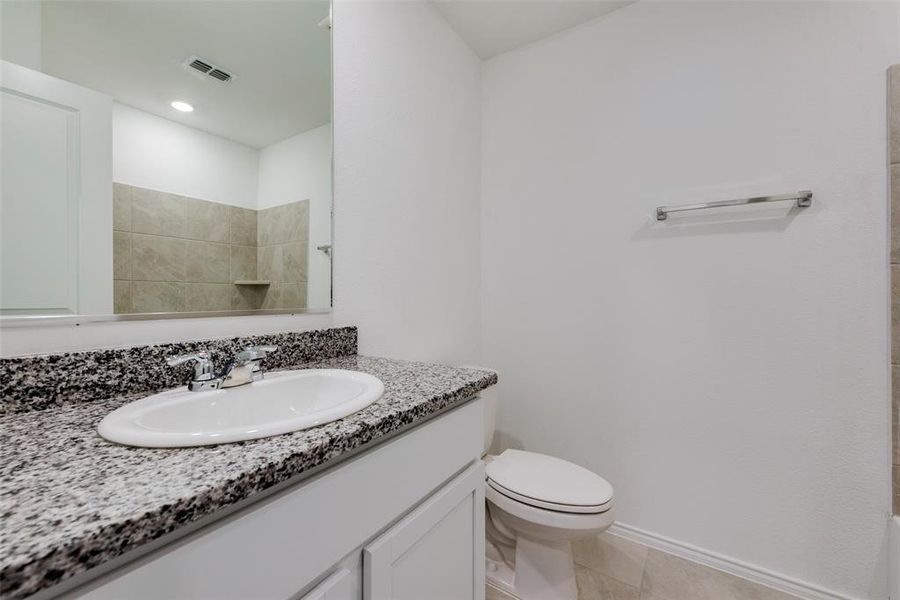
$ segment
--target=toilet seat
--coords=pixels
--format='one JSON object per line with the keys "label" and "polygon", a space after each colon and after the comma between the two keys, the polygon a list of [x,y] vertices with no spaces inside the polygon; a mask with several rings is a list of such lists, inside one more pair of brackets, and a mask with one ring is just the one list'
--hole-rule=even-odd
{"label": "toilet seat", "polygon": [[612,507],[613,487],[602,478],[589,470],[559,458],[536,453],[509,449],[490,461],[486,468],[488,487],[511,500],[533,507],[562,513],[583,514],[596,514],[608,511]]}
{"label": "toilet seat", "polygon": [[506,519],[502,519],[509,525],[515,525],[516,534],[538,539],[551,538],[575,539],[595,531],[602,531],[612,523],[614,512],[611,508],[601,513],[578,513],[549,510],[520,502],[501,493],[492,486],[485,486],[485,499],[492,505],[506,514]]}
{"label": "toilet seat", "polygon": [[536,508],[571,514],[595,514],[605,512],[612,507],[612,501],[599,505],[579,505],[559,504],[525,496],[507,489],[488,478],[487,482],[488,486],[500,494],[514,501]]}

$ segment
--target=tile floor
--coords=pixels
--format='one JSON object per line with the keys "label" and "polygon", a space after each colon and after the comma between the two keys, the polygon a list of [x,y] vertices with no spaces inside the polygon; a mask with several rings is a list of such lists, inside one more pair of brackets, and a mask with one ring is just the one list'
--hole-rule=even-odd
{"label": "tile floor", "polygon": [[[797,600],[794,596],[655,550],[604,532],[599,536],[576,543],[573,548],[576,560],[576,576],[580,600]],[[486,600],[516,600],[515,598],[488,586]]]}

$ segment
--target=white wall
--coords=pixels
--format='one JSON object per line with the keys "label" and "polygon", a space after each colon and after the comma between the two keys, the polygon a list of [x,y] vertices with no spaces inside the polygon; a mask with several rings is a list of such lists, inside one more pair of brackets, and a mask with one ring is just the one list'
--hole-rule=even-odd
{"label": "white wall", "polygon": [[[485,363],[500,369],[502,395],[499,428],[518,445],[571,459],[601,473],[615,486],[619,522],[851,597],[885,598],[884,538],[889,501],[888,308],[887,301],[885,68],[900,57],[897,3],[639,3],[599,20],[486,63],[483,82],[483,306]],[[653,221],[655,206],[807,189],[815,191],[814,206],[801,212],[762,207]]]}
{"label": "white wall", "polygon": [[480,62],[429,4],[421,2],[339,2],[334,6],[335,138],[335,321],[360,325],[362,352],[422,360],[457,362],[478,360],[480,332],[479,301]]}
{"label": "white wall", "polygon": [[291,202],[309,199],[310,203],[308,262],[308,306],[320,308],[329,307],[331,302],[331,262],[327,255],[317,250],[317,246],[331,244],[332,164],[331,123],[299,134],[259,150],[258,210]]}
{"label": "white wall", "polygon": [[40,71],[42,62],[41,35],[42,28],[41,15],[41,3],[33,0],[5,0],[0,3],[0,58],[7,61],[36,70]]}
{"label": "white wall", "polygon": [[259,152],[255,149],[115,102],[113,112],[113,179],[118,182],[246,208],[256,208]]}
{"label": "white wall", "polygon": [[326,203],[330,208],[332,147],[331,138],[331,123],[300,133],[275,144],[262,148],[259,152],[258,210],[264,209],[299,200],[309,199],[315,203]]}

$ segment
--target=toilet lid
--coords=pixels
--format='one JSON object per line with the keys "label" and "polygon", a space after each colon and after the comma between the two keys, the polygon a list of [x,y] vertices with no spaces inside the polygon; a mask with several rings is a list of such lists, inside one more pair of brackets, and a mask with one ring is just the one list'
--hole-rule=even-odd
{"label": "toilet lid", "polygon": [[613,497],[613,488],[606,480],[587,469],[558,458],[537,453],[508,449],[487,464],[486,471],[489,485],[504,495],[533,506],[566,512],[593,513],[606,511]]}

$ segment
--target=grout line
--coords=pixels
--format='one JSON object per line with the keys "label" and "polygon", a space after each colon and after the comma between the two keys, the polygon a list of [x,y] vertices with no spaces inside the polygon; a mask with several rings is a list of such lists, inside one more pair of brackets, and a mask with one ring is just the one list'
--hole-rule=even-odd
{"label": "grout line", "polygon": [[134,235],[137,235],[149,237],[162,238],[174,240],[198,242],[217,245],[232,246],[245,246],[242,244],[233,244],[229,242],[223,242],[177,236],[149,233],[137,232],[130,232]]}

